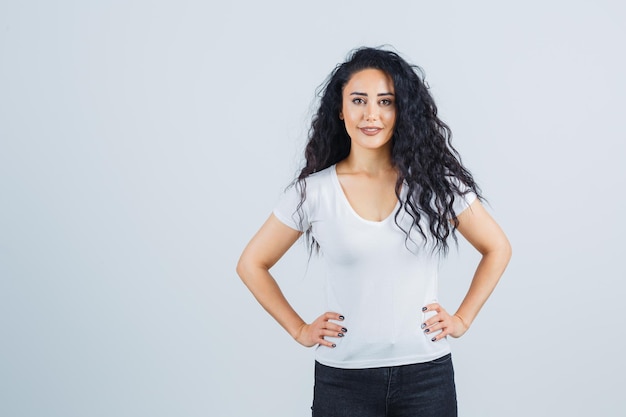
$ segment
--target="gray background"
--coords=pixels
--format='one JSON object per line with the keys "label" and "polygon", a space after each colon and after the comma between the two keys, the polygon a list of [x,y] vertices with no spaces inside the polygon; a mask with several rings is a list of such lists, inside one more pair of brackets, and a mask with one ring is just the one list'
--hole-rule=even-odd
{"label": "gray background", "polygon": [[[626,9],[620,1],[413,1],[248,1],[244,2],[158,1],[2,1],[0,10],[0,416],[308,416],[312,392],[313,351],[300,347],[260,308],[233,272],[241,250],[270,212],[281,191],[298,169],[316,88],[353,46],[391,44],[412,62],[423,66],[443,119],[453,128],[454,142],[488,197],[491,211],[513,241],[514,257],[505,277],[468,334],[453,342],[461,416],[624,416],[625,361],[623,332],[625,199],[624,188],[626,65],[624,50]],[[306,251],[299,243],[273,271],[287,295],[306,320],[320,313],[320,261],[306,262]],[[478,256],[463,243],[442,270],[442,301],[453,310],[463,295]]]}

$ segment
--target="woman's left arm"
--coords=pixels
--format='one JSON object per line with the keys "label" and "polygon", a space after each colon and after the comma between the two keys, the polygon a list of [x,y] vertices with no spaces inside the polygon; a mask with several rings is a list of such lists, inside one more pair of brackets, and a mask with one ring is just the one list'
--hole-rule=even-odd
{"label": "woman's left arm", "polygon": [[467,331],[497,284],[509,261],[512,253],[511,246],[506,236],[500,227],[477,199],[457,217],[459,222],[457,230],[482,256],[474,275],[468,291],[461,304],[455,314],[451,316],[438,304],[430,304],[424,307],[425,311],[434,311],[438,313],[424,323],[423,328],[426,333],[433,333],[438,330],[442,331],[432,339],[436,341],[448,335],[455,337],[460,337]]}

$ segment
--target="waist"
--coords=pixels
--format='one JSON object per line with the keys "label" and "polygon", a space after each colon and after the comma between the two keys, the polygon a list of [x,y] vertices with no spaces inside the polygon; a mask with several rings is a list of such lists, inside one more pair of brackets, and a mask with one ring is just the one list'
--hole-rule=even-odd
{"label": "waist", "polygon": [[398,366],[431,361],[443,357],[451,352],[449,342],[445,338],[436,342],[431,341],[432,336],[426,336],[416,324],[417,329],[414,334],[393,340],[363,340],[353,334],[347,334],[342,338],[337,338],[335,348],[330,348],[323,346],[318,346],[316,350],[315,359],[322,364],[333,367],[348,369],[371,368],[375,367]]}

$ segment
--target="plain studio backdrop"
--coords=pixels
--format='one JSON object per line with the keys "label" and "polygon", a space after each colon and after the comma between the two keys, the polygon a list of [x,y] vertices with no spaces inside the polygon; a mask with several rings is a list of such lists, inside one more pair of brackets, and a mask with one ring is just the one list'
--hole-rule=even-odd
{"label": "plain studio backdrop", "polygon": [[[422,66],[442,117],[453,129],[453,142],[489,199],[488,208],[507,233],[515,251],[510,267],[470,331],[452,343],[461,416],[623,416],[626,379],[623,308],[626,273],[624,258],[626,126],[625,8],[620,1],[404,1],[263,1],[5,1],[0,2],[0,415],[14,417],[243,416],[300,417],[311,415],[314,351],[297,345],[259,306],[234,273],[241,250],[268,215],[299,167],[317,88],[333,68],[356,46],[392,45],[410,62]],[[321,261],[308,262],[304,244],[298,243],[272,271],[294,306],[309,321],[321,313]],[[479,256],[463,241],[449,256],[441,271],[441,301],[452,310],[459,304]]]}

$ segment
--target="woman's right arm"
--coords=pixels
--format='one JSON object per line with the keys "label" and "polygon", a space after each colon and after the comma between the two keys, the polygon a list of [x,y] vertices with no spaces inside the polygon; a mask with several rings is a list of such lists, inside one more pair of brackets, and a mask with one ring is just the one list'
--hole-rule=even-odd
{"label": "woman's right arm", "polygon": [[310,324],[306,323],[295,311],[288,302],[269,271],[274,264],[279,260],[301,235],[302,233],[285,225],[272,214],[250,241],[244,250],[237,265],[237,272],[241,279],[264,309],[297,341],[304,346],[310,347],[318,344],[330,347],[334,347],[333,343],[324,339],[324,336],[337,337],[339,333],[345,333],[345,328],[328,320],[335,320],[340,321],[342,318],[339,313],[329,312],[323,314]]}

